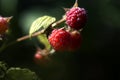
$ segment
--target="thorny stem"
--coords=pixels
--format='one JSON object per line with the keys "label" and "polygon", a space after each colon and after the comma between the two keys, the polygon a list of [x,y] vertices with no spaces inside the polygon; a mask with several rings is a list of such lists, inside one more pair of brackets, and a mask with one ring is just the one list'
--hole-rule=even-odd
{"label": "thorny stem", "polygon": [[[32,37],[35,37],[39,35],[44,33],[45,31],[46,30],[42,30],[37,32],[36,32],[31,35],[32,36],[28,35],[24,36],[17,39],[18,40],[13,41],[6,45],[6,43],[2,45],[1,49],[0,47],[0,52],[1,52],[6,48],[18,42],[20,42],[24,40],[28,39]],[[63,16],[63,18],[56,22],[51,25],[52,28],[56,26],[65,21],[65,16]]]}

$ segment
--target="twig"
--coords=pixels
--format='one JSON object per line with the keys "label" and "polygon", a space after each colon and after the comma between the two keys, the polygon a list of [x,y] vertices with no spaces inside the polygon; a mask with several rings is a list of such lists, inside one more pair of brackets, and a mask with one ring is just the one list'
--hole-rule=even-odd
{"label": "twig", "polygon": [[[28,39],[32,37],[35,37],[39,35],[44,33],[45,31],[46,30],[42,30],[37,32],[36,32],[31,35],[32,36],[28,35],[24,36],[17,39],[18,40],[13,41],[6,45],[7,44],[2,44],[4,45],[0,48],[0,52],[1,52],[6,48],[18,42],[20,42],[24,40]],[[51,25],[51,27],[54,27],[65,21],[65,16],[63,16],[63,18],[56,22]]]}
{"label": "twig", "polygon": [[52,27],[54,27],[65,21],[66,16],[64,14],[63,18],[56,22],[52,24]]}
{"label": "twig", "polygon": [[41,31],[36,32],[30,36],[31,35],[28,35],[21,37],[16,40],[18,42],[28,39],[28,38],[37,36],[45,32],[43,31],[45,30],[41,30]]}
{"label": "twig", "polygon": [[[37,36],[45,32],[45,30],[41,30],[41,31],[36,32],[30,36],[28,35],[22,37],[17,39],[16,41],[18,42],[28,39],[28,38]],[[63,16],[63,18],[56,22],[51,25],[51,27],[54,27],[65,21],[65,16]]]}

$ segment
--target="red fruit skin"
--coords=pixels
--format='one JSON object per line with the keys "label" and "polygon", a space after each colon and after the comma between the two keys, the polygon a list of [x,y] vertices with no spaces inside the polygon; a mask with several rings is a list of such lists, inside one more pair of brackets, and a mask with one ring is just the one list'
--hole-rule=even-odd
{"label": "red fruit skin", "polygon": [[4,34],[8,28],[8,23],[6,19],[2,17],[0,17],[0,34]]}
{"label": "red fruit skin", "polygon": [[47,60],[46,60],[44,55],[40,54],[42,53],[41,50],[37,50],[34,56],[34,62],[38,65],[46,65]]}
{"label": "red fruit skin", "polygon": [[67,50],[70,43],[69,42],[71,38],[71,34],[70,36],[69,32],[65,31],[67,30],[61,29],[54,29],[50,35],[49,35],[48,39],[52,47],[57,51],[66,51]]}
{"label": "red fruit skin", "polygon": [[79,49],[81,45],[82,41],[82,38],[80,33],[76,31],[72,31],[74,32],[71,32],[71,42],[69,47],[69,51],[74,51]]}
{"label": "red fruit skin", "polygon": [[84,8],[74,7],[72,8],[66,12],[66,24],[70,27],[75,29],[78,30],[84,27],[86,23],[87,18],[85,9]]}
{"label": "red fruit skin", "polygon": [[37,49],[36,53],[34,55],[34,60],[36,64],[39,64],[42,59],[43,59],[43,55],[41,54],[41,50]]}
{"label": "red fruit skin", "polygon": [[34,56],[35,59],[37,60],[41,60],[43,57],[40,53],[36,53]]}
{"label": "red fruit skin", "polygon": [[[34,55],[34,62],[35,62],[35,64],[39,65],[39,66],[47,66],[50,60],[47,55],[43,55],[46,54],[46,53],[43,52],[46,52],[45,50],[40,50],[39,47]],[[43,53],[44,53],[44,54]]]}

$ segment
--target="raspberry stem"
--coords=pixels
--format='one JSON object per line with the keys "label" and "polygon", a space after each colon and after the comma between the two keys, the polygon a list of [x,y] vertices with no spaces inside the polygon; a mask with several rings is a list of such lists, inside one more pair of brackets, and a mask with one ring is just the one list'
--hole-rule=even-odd
{"label": "raspberry stem", "polygon": [[[31,37],[35,37],[45,32],[45,30],[41,30],[41,31],[36,32],[30,36],[28,35],[21,37],[16,40],[18,42],[25,40]],[[65,16],[63,16],[63,18],[56,22],[51,25],[51,27],[54,27],[65,21]]]}
{"label": "raspberry stem", "polygon": [[52,24],[52,27],[54,27],[65,21],[66,17],[64,14],[63,18],[56,22]]}
{"label": "raspberry stem", "polygon": [[43,31],[45,30],[41,30],[41,31],[36,32],[30,36],[28,35],[21,37],[16,40],[18,42],[28,39],[28,38],[37,36],[45,32]]}
{"label": "raspberry stem", "polygon": [[78,7],[78,0],[76,0],[73,6],[74,7]]}

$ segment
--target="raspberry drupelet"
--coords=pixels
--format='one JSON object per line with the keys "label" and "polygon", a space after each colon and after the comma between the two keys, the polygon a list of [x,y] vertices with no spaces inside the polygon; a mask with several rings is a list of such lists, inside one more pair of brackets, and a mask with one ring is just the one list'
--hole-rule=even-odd
{"label": "raspberry drupelet", "polygon": [[74,7],[72,8],[66,12],[66,24],[70,27],[75,29],[78,30],[84,27],[86,23],[87,18],[86,14],[86,10],[83,8],[78,7]]}
{"label": "raspberry drupelet", "polygon": [[68,34],[70,33],[63,29],[54,29],[50,35],[49,35],[48,39],[53,48],[57,51],[66,51],[67,50],[70,43],[69,40],[70,42],[71,36],[72,35]]}

